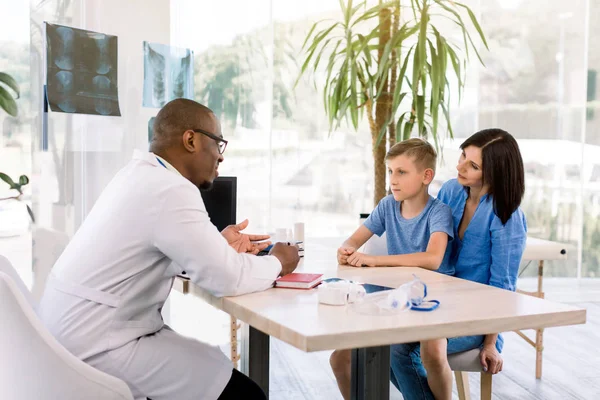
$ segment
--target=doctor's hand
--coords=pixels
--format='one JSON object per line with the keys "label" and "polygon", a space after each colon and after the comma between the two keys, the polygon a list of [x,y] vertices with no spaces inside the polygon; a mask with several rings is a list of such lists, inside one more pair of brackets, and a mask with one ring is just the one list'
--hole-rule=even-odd
{"label": "doctor's hand", "polygon": [[341,247],[337,249],[337,256],[338,264],[343,265],[349,264],[348,263],[348,257],[356,251],[356,249],[352,247],[344,246]]}
{"label": "doctor's hand", "polygon": [[269,235],[251,235],[240,233],[248,226],[249,222],[247,219],[238,224],[227,226],[221,233],[231,247],[232,247],[239,253],[246,253],[257,254],[262,250],[269,246],[272,242],[267,242],[253,243],[257,241],[269,239]]}
{"label": "doctor's hand", "polygon": [[269,253],[269,255],[275,256],[280,262],[282,266],[281,275],[282,276],[286,275],[293,272],[296,268],[300,259],[299,254],[299,248],[294,245],[287,245],[283,243],[279,242],[274,244]]}
{"label": "doctor's hand", "polygon": [[354,267],[375,267],[376,265],[375,261],[375,257],[373,256],[358,252],[354,252],[349,257],[348,255],[347,264]]}

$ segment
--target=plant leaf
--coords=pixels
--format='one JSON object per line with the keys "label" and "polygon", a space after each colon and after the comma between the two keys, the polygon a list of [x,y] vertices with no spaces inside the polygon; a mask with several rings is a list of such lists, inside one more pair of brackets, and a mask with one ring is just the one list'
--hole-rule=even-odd
{"label": "plant leaf", "polygon": [[384,73],[384,69],[388,73],[390,66],[388,62],[392,49],[392,42],[390,39],[386,44],[381,58],[378,65],[378,70],[377,75],[380,76]]}
{"label": "plant leaf", "polygon": [[364,56],[365,54],[365,59],[369,65],[372,63],[371,54],[367,47],[368,45],[368,39],[364,36],[358,33],[358,37],[361,42],[361,46],[357,51],[357,53],[363,52]]}
{"label": "plant leaf", "polygon": [[318,46],[325,37],[334,29],[341,24],[337,22],[325,29],[324,29],[317,34],[316,34],[312,44],[311,45],[306,51],[312,53]]}
{"label": "plant leaf", "polygon": [[304,50],[314,31],[318,25],[318,24],[322,22],[323,21],[318,21],[313,24],[306,35],[306,37],[301,47],[301,50]]}
{"label": "plant leaf", "polygon": [[402,140],[407,140],[410,138],[412,129],[414,124],[414,123],[409,120],[405,123],[402,136]]}
{"label": "plant leaf", "polygon": [[[469,32],[466,27],[466,25],[458,12],[447,5],[443,4],[442,0],[436,0],[434,1],[447,11],[454,15],[458,19],[454,21],[461,29],[463,37],[464,46],[464,50],[468,60],[469,58],[469,47],[473,49],[481,64],[485,65],[473,41]],[[476,21],[474,14],[470,10],[469,8],[462,4],[454,3],[455,4],[464,7],[469,11],[469,15],[471,19]],[[481,37],[483,33],[478,23],[477,23],[476,27]],[[488,48],[487,43],[483,35],[482,39],[487,49]],[[469,46],[470,42],[471,46]]]}
{"label": "plant leaf", "polygon": [[32,210],[29,205],[26,205],[27,210],[30,217],[33,223],[35,223],[35,219],[34,214]]}
{"label": "plant leaf", "polygon": [[[340,7],[342,11],[342,13],[346,18],[346,19],[348,18],[347,13],[347,8],[345,4],[345,0],[339,0]],[[348,6],[351,7],[351,5]]]}
{"label": "plant leaf", "polygon": [[[474,50],[481,63],[481,58],[470,31],[472,23],[487,48],[488,44],[484,34],[471,9],[463,4],[445,0],[406,0],[406,9],[412,8],[414,20],[408,10],[407,21],[399,28],[395,24],[390,39],[383,48],[375,40],[389,21],[379,21],[381,10],[391,8],[390,19],[401,5],[398,0],[385,3],[381,0],[375,7],[367,8],[368,2],[339,0],[342,13],[338,21],[317,32],[318,27],[312,26],[303,46],[306,57],[302,65],[302,74],[310,68],[315,76],[322,71],[323,59],[328,58],[323,94],[323,102],[330,126],[330,132],[344,121],[357,129],[367,101],[371,101],[376,114],[380,100],[392,101],[386,108],[385,122],[375,138],[377,146],[385,139],[388,128],[396,128],[396,139],[408,139],[416,127],[418,136],[431,136],[437,150],[443,142],[438,135],[441,118],[445,118],[448,134],[453,136],[449,110],[452,75],[456,75],[459,100],[464,89],[466,67],[469,51]],[[440,33],[432,23],[433,16],[438,14],[456,24],[461,29],[462,41],[458,47]],[[384,83],[392,75],[396,78],[392,94]],[[398,53],[397,63],[392,67],[392,54]],[[380,51],[382,55],[380,59],[375,54]],[[412,72],[407,71],[411,62]],[[468,12],[470,21],[465,17]]]}
{"label": "plant leaf", "polygon": [[381,141],[385,138],[387,130],[392,118],[388,117],[385,123],[383,123],[381,128],[378,134],[378,136],[375,147],[378,147],[381,143]]}
{"label": "plant leaf", "polygon": [[326,20],[320,20],[313,24],[311,28],[306,36],[305,40],[301,48],[303,51],[306,45],[310,39],[312,35],[318,24],[325,21]]}
{"label": "plant leaf", "polygon": [[464,48],[467,58],[469,58],[469,51],[468,53],[469,48],[466,36],[467,32],[466,33],[466,28],[461,16],[460,15],[457,11],[448,6],[444,4],[444,0],[435,0],[435,2],[448,12],[455,16],[458,20],[454,21],[461,29],[464,41],[465,49]]}
{"label": "plant leaf", "polygon": [[6,89],[2,86],[0,86],[0,108],[6,111],[10,115],[14,117],[18,116],[18,110],[17,105],[15,100]]}
{"label": "plant leaf", "polygon": [[425,4],[421,12],[420,27],[418,39],[417,44],[417,53],[422,64],[427,59],[426,54],[426,39],[427,27],[429,19],[429,15],[427,14],[428,6]]}
{"label": "plant leaf", "polygon": [[397,91],[399,85],[397,85],[395,89],[392,107],[391,115],[394,116],[396,113],[399,106],[400,105],[407,94],[406,92],[402,93],[398,93],[398,89]]}
{"label": "plant leaf", "polygon": [[451,126],[451,122],[448,108],[446,106],[444,103],[441,103],[442,109],[444,113],[446,121],[447,121],[447,128],[451,138],[455,137],[454,136],[453,131]]}
{"label": "plant leaf", "polygon": [[[352,25],[353,26],[363,21],[373,18],[377,16],[378,17],[379,12],[381,9],[393,7],[395,3],[395,1],[388,1],[390,2],[385,2],[372,7],[364,12],[360,17],[356,19]],[[379,23],[376,28],[374,29],[379,29]]]}
{"label": "plant leaf", "polygon": [[0,179],[7,183],[12,188],[15,184],[13,180],[9,176],[4,173],[0,173]]}
{"label": "plant leaf", "polygon": [[[294,84],[294,88],[296,87],[301,77],[305,72],[318,47],[321,42],[326,36],[325,35],[332,31],[339,23],[336,22],[329,28],[319,32],[315,37],[312,44],[306,51],[308,54],[302,66]],[[316,70],[322,54],[328,44],[329,44],[329,40],[324,42],[324,43],[319,52],[314,69]],[[339,44],[339,40],[330,58],[335,60],[336,50]]]}
{"label": "plant leaf", "polygon": [[21,175],[19,178],[19,184],[20,186],[24,186],[28,184],[29,182],[29,178],[25,175]]}
{"label": "plant leaf", "polygon": [[[463,82],[464,82],[462,78],[460,62],[459,63],[458,57],[450,45],[447,48],[448,54],[450,58],[452,64],[459,83],[459,88],[462,88],[464,84]],[[461,89],[459,89],[459,98],[461,94]]]}
{"label": "plant leaf", "polygon": [[357,86],[358,82],[357,75],[357,63],[352,63],[351,67],[350,88],[350,94],[351,98],[350,107],[350,111],[352,124],[356,131],[358,128],[358,99]]}
{"label": "plant leaf", "polygon": [[317,57],[314,62],[313,69],[313,70],[315,73],[317,69],[321,58],[324,53],[323,49],[327,48],[328,44],[333,40],[336,38],[334,37],[327,39],[324,43]]}
{"label": "plant leaf", "polygon": [[[401,88],[403,84],[403,81],[406,77],[406,71],[411,54],[413,51],[415,46],[413,45],[406,54],[404,62],[400,71],[397,77],[398,81],[396,84],[396,87],[400,87]],[[400,90],[402,89],[397,89]]]}
{"label": "plant leaf", "polygon": [[470,8],[464,4],[456,2],[455,3],[455,4],[466,9],[473,25],[474,25],[479,34],[482,41],[487,49],[489,50],[489,47],[486,40],[485,35],[483,31],[474,14]]}
{"label": "plant leaf", "polygon": [[396,124],[396,141],[400,141],[402,137],[402,130],[404,119],[407,114],[409,114],[408,110],[407,112],[404,112],[397,121]]}
{"label": "plant leaf", "polygon": [[350,21],[354,15],[358,12],[359,9],[366,6],[366,2],[361,2],[353,8],[352,9],[351,6],[352,1],[350,1],[349,9],[350,7],[351,9],[348,11],[350,12],[349,16],[347,20],[347,25],[351,27],[354,25],[350,25]]}
{"label": "plant leaf", "polygon": [[0,72],[0,83],[4,83],[5,84],[13,90],[16,94],[16,98],[17,100],[20,96],[20,91],[19,86],[15,79],[11,77],[8,73]]}
{"label": "plant leaf", "polygon": [[417,98],[416,104],[417,120],[418,124],[419,134],[420,136],[423,129],[424,122],[425,108],[425,96],[423,95],[418,95]]}

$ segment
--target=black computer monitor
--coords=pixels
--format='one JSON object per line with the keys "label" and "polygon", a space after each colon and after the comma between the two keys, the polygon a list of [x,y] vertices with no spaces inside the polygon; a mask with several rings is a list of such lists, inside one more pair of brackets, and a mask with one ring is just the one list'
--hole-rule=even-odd
{"label": "black computer monitor", "polygon": [[211,221],[220,231],[229,225],[236,224],[237,196],[237,177],[224,177],[218,177],[213,183],[211,190],[202,190],[201,193],[205,206]]}

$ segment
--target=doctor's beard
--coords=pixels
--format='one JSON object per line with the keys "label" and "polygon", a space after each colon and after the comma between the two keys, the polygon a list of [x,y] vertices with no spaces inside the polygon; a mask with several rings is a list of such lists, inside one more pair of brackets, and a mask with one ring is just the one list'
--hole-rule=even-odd
{"label": "doctor's beard", "polygon": [[211,181],[206,181],[199,185],[199,189],[202,191],[210,191],[213,187],[213,182]]}

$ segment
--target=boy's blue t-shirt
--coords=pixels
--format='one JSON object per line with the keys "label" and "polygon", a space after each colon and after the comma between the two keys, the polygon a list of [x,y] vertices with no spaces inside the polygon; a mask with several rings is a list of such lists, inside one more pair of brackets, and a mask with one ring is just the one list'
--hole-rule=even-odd
{"label": "boy's blue t-shirt", "polygon": [[426,251],[431,234],[435,232],[444,232],[449,236],[449,242],[443,260],[437,272],[453,275],[454,271],[450,263],[451,246],[450,242],[454,236],[452,213],[450,207],[439,200],[430,196],[427,204],[419,215],[410,219],[405,219],[401,213],[401,202],[396,201],[391,194],[382,199],[367,219],[364,224],[370,231],[379,236],[386,232],[388,255],[395,255],[417,253]]}

